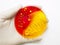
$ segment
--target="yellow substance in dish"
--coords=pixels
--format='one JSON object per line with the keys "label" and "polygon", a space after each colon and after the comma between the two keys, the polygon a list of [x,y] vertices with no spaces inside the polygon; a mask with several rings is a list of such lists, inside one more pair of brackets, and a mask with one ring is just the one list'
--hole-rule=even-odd
{"label": "yellow substance in dish", "polygon": [[35,11],[37,12],[33,12],[33,13],[29,15],[33,15],[32,21],[31,22],[27,28],[25,30],[23,36],[26,38],[32,39],[40,36],[44,33],[47,27],[47,19],[45,14],[41,11]]}

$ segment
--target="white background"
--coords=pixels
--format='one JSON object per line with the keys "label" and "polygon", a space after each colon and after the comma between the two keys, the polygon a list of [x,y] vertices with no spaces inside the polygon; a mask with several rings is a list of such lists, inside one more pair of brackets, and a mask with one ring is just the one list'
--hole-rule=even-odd
{"label": "white background", "polygon": [[[40,41],[37,45],[39,44],[40,45],[60,45],[60,0],[0,0],[0,13],[7,10],[8,9],[9,9],[19,4],[21,5],[19,6],[25,7],[23,6],[32,5],[36,5],[40,7],[41,7],[41,8],[45,13],[48,19],[48,28],[44,35],[42,41],[41,39],[41,43]],[[33,44],[28,44],[31,45]],[[1,18],[1,14],[0,16]],[[34,43],[33,45],[35,45]]]}

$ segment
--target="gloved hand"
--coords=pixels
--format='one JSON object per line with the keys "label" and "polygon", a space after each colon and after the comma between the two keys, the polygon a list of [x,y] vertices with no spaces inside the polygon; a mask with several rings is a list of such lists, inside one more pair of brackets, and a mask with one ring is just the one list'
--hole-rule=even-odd
{"label": "gloved hand", "polygon": [[[33,23],[30,23],[29,28],[26,29],[26,32],[28,32],[28,35],[25,32],[26,36],[24,37],[22,35],[18,33],[14,23],[15,17],[17,12],[17,13],[19,9],[21,9],[23,7],[20,5],[20,3],[18,4],[17,3],[14,3],[12,5],[10,5],[10,7],[7,7],[6,9],[3,8],[0,10],[0,45],[19,45],[20,44],[20,45],[30,45],[31,43],[32,45],[37,45],[38,44],[38,45],[41,45],[36,42],[40,41],[41,37],[38,37],[38,38],[34,38],[35,37],[37,36],[37,34],[39,35],[39,34],[42,34],[45,30],[46,29],[46,25],[47,25],[47,18],[45,17],[45,14],[41,10],[33,13],[31,14],[36,16],[34,16],[35,18],[33,18],[33,21],[32,21]],[[34,39],[27,39],[27,38],[24,38],[27,37],[30,38],[31,37],[32,38],[33,37]],[[21,2],[23,2],[23,3],[21,3],[21,4],[24,4],[23,0]],[[30,11],[30,14],[32,11]],[[29,34],[30,36],[28,36]],[[16,1],[16,0],[13,0]],[[33,9],[32,10],[34,11]],[[39,9],[36,9],[39,10]],[[37,30],[37,33],[36,33]],[[36,36],[35,33],[36,33]],[[2,9],[4,9],[2,10]],[[37,14],[39,14],[37,15]],[[42,14],[40,15],[40,14]],[[35,19],[37,19],[35,20]],[[30,27],[30,26],[32,26]],[[31,27],[33,27],[31,28]],[[30,29],[28,30],[28,29]],[[31,35],[30,34],[31,33]],[[9,1],[8,1],[9,2]],[[18,2],[18,1],[17,1]],[[11,3],[10,3],[11,4]],[[14,5],[13,5],[14,4]],[[4,6],[3,6],[4,7]],[[26,12],[25,13],[26,13]],[[38,21],[37,21],[38,20]],[[30,31],[30,32],[29,32]],[[41,32],[42,31],[42,32]],[[33,34],[33,35],[32,34]],[[32,36],[31,36],[32,35]]]}
{"label": "gloved hand", "polygon": [[[23,37],[19,34],[18,33],[15,28],[14,23],[14,19],[15,15],[17,12],[21,7],[21,5],[20,4],[16,4],[16,5],[9,8],[7,6],[8,9],[1,11],[0,12],[0,45],[16,45],[21,44],[19,43],[26,45],[24,44],[30,45],[26,43],[23,42],[28,42],[28,43],[32,41],[34,42],[34,41],[38,39],[30,40],[28,40]],[[37,45],[36,43],[35,45]]]}

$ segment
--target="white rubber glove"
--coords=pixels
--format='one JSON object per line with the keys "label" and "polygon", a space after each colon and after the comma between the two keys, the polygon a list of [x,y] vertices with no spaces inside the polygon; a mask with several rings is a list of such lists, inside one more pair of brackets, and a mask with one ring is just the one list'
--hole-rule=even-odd
{"label": "white rubber glove", "polygon": [[[20,45],[23,44],[24,45],[26,44],[29,45],[30,44],[29,42],[31,41],[31,40],[28,40],[22,37],[20,34],[18,34],[18,32],[16,30],[14,25],[14,17],[17,12],[21,8],[21,5],[20,4],[16,4],[15,6],[13,6],[10,8],[7,7],[9,9],[3,10],[3,11],[0,11],[0,45],[19,45],[20,44]],[[28,44],[23,42],[28,42]],[[32,40],[33,42],[34,40]],[[33,45],[33,44],[31,43]],[[21,43],[21,44],[20,44]]]}

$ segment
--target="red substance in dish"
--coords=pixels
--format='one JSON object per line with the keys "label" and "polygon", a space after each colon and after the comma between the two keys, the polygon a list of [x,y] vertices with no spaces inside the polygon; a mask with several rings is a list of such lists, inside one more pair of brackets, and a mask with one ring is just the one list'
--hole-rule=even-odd
{"label": "red substance in dish", "polygon": [[29,15],[32,13],[36,11],[39,11],[40,9],[34,6],[28,6],[24,8],[21,8],[17,13],[15,17],[15,21],[14,19],[16,29],[18,32],[18,33],[22,35],[24,30],[27,28],[30,23],[32,19],[32,16],[34,15]]}

